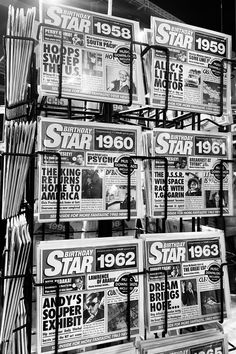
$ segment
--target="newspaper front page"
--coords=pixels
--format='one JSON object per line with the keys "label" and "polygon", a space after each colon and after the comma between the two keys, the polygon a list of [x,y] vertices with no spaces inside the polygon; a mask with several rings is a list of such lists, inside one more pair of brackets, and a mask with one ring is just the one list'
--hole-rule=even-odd
{"label": "newspaper front page", "polygon": [[220,268],[221,264],[225,262],[225,252],[224,237],[222,231],[216,232],[196,232],[192,233],[188,232],[165,234],[148,234],[141,237],[145,239],[145,247],[146,269],[151,272],[147,277],[146,283],[147,305],[146,325],[150,332],[163,330],[165,314],[165,281],[164,274],[154,272],[157,271],[167,271],[167,289],[168,329],[177,329],[219,321],[221,317],[221,301],[223,301],[223,315],[225,318],[229,310],[229,287],[227,270],[224,266],[223,284],[224,292],[224,298],[221,298],[220,278],[221,276]]}
{"label": "newspaper front page", "polygon": [[[46,118],[40,117],[38,121],[38,151],[60,153],[62,162],[61,167],[60,190],[60,219],[64,221],[97,219],[127,219],[128,197],[127,185],[128,181],[128,156],[140,155],[141,143],[141,131],[140,127],[126,126],[120,126],[117,130],[117,125],[104,123],[72,121],[55,118]],[[56,215],[58,169],[56,156],[40,156],[38,172],[38,216],[39,222],[55,221]],[[130,206],[131,218],[135,218],[142,214],[141,197],[141,173],[140,162],[132,158],[130,171],[131,173]]]}
{"label": "newspaper front page", "polygon": [[[146,150],[150,155],[157,158],[152,164],[151,182],[149,181],[150,177],[150,173],[146,173],[148,191],[152,190],[149,200],[150,215],[154,217],[162,217],[164,214],[165,190],[165,171],[163,167],[163,160],[157,160],[166,156],[168,163],[167,196],[168,199],[167,216],[219,216],[222,207],[223,215],[232,215],[233,211],[233,207],[232,178],[233,178],[231,157],[232,153],[231,133],[219,133],[187,131],[154,128],[152,132],[147,132],[146,145],[148,145]],[[223,191],[221,189],[221,178],[222,182]]]}
{"label": "newspaper front page", "polygon": [[[216,115],[220,115],[221,77],[221,63],[222,59],[226,58],[230,59],[231,53],[231,36],[221,33],[155,17],[151,17],[151,25],[153,44],[168,48],[170,60],[169,65],[169,102],[168,109],[192,112],[206,113]],[[166,77],[167,73],[167,67],[166,58],[163,51],[153,50],[152,61],[151,90],[151,104],[162,109],[165,105],[165,99],[167,83]],[[224,73],[223,100],[224,104],[223,113],[227,115],[231,115],[230,99],[231,91],[230,67],[224,64]]]}
{"label": "newspaper front page", "polygon": [[[111,246],[111,238],[102,238],[90,240],[72,240],[39,242],[37,249],[37,281],[46,285],[37,287],[37,353],[54,353],[56,322],[56,291],[54,283],[59,284],[58,315],[59,344],[58,348],[60,352],[86,346],[91,346],[101,343],[109,343],[127,338],[127,324],[126,320],[127,302],[127,274],[139,272],[143,269],[142,258],[142,240],[138,240],[131,237],[119,238],[113,237]],[[130,324],[131,336],[135,337],[142,333],[143,321],[142,310],[143,288],[142,279],[135,275],[131,277],[130,298]]]}
{"label": "newspaper front page", "polygon": [[[93,101],[102,101],[127,104],[130,100],[129,94],[131,89],[133,103],[143,103],[144,97],[144,89],[142,77],[140,53],[138,45],[131,49],[130,42],[134,40],[139,32],[139,22],[119,18],[68,6],[52,4],[48,1],[40,0],[40,21],[42,25],[40,39],[40,90],[46,94],[58,94],[59,88],[59,74],[62,73],[62,96]],[[131,66],[133,70],[131,75]]]}

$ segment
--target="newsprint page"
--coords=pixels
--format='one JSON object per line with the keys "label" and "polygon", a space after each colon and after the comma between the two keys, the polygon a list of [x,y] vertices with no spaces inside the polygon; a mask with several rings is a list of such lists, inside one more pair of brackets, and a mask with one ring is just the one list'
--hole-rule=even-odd
{"label": "newsprint page", "polygon": [[[132,126],[119,126],[119,130],[115,124],[91,122],[79,122],[65,120],[56,117],[50,118],[39,117],[38,122],[38,149],[49,154],[39,156],[38,175],[38,216],[39,222],[50,222],[56,220],[56,209],[58,194],[60,198],[60,221],[111,219],[127,219],[128,205],[128,193],[127,189],[128,179],[128,157],[141,154],[141,128]],[[140,161],[131,158],[130,163],[131,182],[130,195],[130,204],[131,218],[139,217],[142,213],[141,192],[141,172]],[[58,177],[58,160],[54,153],[61,153],[60,194],[57,187]]]}
{"label": "newsprint page", "polygon": [[58,94],[61,78],[61,96],[92,101],[101,101],[116,103],[128,104],[132,93],[132,103],[144,104],[144,91],[143,80],[139,80],[142,75],[139,45],[131,47],[131,41],[137,39],[136,37],[139,32],[139,22],[119,18],[59,4],[55,5],[49,1],[41,0],[40,5],[40,21],[42,25],[40,33],[40,52],[39,56],[40,66],[40,91],[45,94]]}
{"label": "newsprint page", "polygon": [[[142,240],[138,240],[131,237],[113,237],[111,246],[110,238],[89,239],[83,240],[45,241],[39,242],[37,249],[37,268],[38,282],[46,285],[37,287],[37,353],[54,353],[56,321],[56,282],[59,287],[59,315],[58,319],[59,339],[59,352],[72,349],[120,340],[127,339],[127,323],[126,319],[127,299],[127,275],[143,271],[143,261]],[[143,308],[143,287],[142,278],[135,275],[130,277],[130,320],[131,337],[140,336],[143,331],[143,318],[142,314]]]}
{"label": "newsprint page", "polygon": [[229,311],[229,287],[227,270],[225,266],[223,279],[224,289],[224,298],[221,299],[220,279],[221,275],[220,268],[221,264],[225,262],[225,252],[224,237],[222,231],[217,232],[189,232],[162,234],[149,234],[141,236],[145,241],[145,267],[150,272],[145,283],[145,289],[147,297],[147,308],[146,325],[150,332],[163,330],[165,311],[165,284],[163,270],[167,272],[168,314],[168,329],[176,329],[218,321],[220,320],[221,310],[221,301],[224,301],[224,318]]}

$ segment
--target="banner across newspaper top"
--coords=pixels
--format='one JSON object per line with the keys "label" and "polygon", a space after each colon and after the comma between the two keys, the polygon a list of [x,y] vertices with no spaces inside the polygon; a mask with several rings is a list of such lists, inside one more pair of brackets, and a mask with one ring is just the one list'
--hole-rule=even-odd
{"label": "banner across newspaper top", "polygon": [[[165,192],[167,187],[167,198],[168,202],[167,213],[170,216],[211,216],[220,215],[221,207],[224,215],[232,215],[233,209],[233,204],[232,181],[233,175],[232,170],[231,151],[232,147],[231,138],[231,133],[218,133],[176,130],[164,129],[157,128],[146,134],[146,152],[157,159],[152,163],[152,172],[147,172],[147,190],[149,191],[148,204],[150,214],[155,217],[160,217],[164,215],[164,210]],[[166,157],[168,164],[167,186],[165,184],[165,171],[163,165],[163,160],[158,160],[159,156],[161,158]]]}
{"label": "banner across newspaper top", "polygon": [[[74,240],[39,242],[37,249],[37,266],[38,282],[46,285],[37,288],[37,341],[38,353],[54,353],[56,324],[56,282],[59,287],[58,329],[59,351],[70,350],[86,346],[91,346],[101,343],[107,343],[127,338],[127,293],[128,289],[127,280],[127,274],[140,272],[143,268],[143,262],[142,241],[128,237],[118,238],[114,237],[111,244],[110,238]],[[143,334],[143,318],[142,313],[143,290],[142,279],[135,275],[130,277],[130,328],[132,337]]]}
{"label": "banner across newspaper top", "polygon": [[[60,153],[62,159],[60,185],[60,220],[65,221],[80,219],[127,219],[128,197],[127,185],[128,181],[128,156],[140,155],[141,127],[120,126],[118,130],[116,125],[103,123],[70,121],[57,118],[45,118],[41,117],[38,121],[38,134],[39,138],[38,147],[40,151]],[[44,222],[55,220],[56,216],[58,171],[57,164],[57,159],[55,155],[50,156],[40,156],[39,163],[38,213],[39,221]],[[130,203],[131,217],[136,218],[141,212],[141,192],[140,161],[131,158],[131,176]]]}
{"label": "banner across newspaper top", "polygon": [[[169,49],[169,84],[167,81],[167,64],[166,57],[163,51],[157,50],[153,50],[152,54],[151,75],[151,104],[158,108],[163,108],[165,104],[166,89],[168,84],[169,91],[168,100],[168,105],[169,109],[184,111],[204,113],[215,115],[219,115],[223,113],[231,116],[231,107],[230,103],[231,87],[230,66],[221,64],[224,58],[231,59],[231,36],[221,33],[185,24],[167,20],[162,18],[151,17],[151,22],[152,44],[165,47]],[[224,73],[223,88],[221,88],[221,69]],[[221,97],[223,104],[221,108]]]}
{"label": "banner across newspaper top", "polygon": [[229,287],[227,271],[225,267],[223,278],[224,294],[222,298],[221,294],[220,279],[222,275],[220,267],[225,261],[225,254],[224,235],[220,230],[219,232],[207,232],[156,234],[148,234],[141,237],[145,240],[145,247],[146,269],[152,273],[147,276],[146,285],[145,283],[148,303],[147,308],[146,324],[150,331],[163,330],[165,314],[165,277],[160,271],[167,271],[167,285],[168,329],[174,328],[177,329],[212,322],[219,321],[221,317],[221,302],[223,302],[223,317],[229,310]]}
{"label": "banner across newspaper top", "polygon": [[59,94],[59,76],[61,72],[62,96],[87,100],[129,104],[131,93],[133,103],[144,103],[144,89],[142,77],[140,55],[138,46],[131,47],[131,41],[136,39],[139,29],[139,22],[119,18],[68,6],[56,5],[44,0],[40,0],[40,22],[42,23],[40,39],[40,90],[47,94]]}

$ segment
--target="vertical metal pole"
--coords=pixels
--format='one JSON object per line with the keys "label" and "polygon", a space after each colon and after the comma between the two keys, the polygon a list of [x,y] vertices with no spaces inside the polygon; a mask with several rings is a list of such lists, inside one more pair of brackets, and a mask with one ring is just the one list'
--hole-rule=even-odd
{"label": "vertical metal pole", "polygon": [[184,231],[183,230],[183,219],[182,216],[179,220],[179,224],[180,232]]}
{"label": "vertical metal pole", "polygon": [[164,295],[165,293],[165,300],[164,298],[165,302],[164,301],[165,305],[165,311],[164,328],[162,334],[162,338],[163,336],[164,338],[167,333],[168,329],[168,288],[167,290],[168,284],[168,278],[167,271],[164,270],[163,273],[164,271],[165,281],[165,290]]}
{"label": "vertical metal pole", "polygon": [[224,274],[223,267],[228,265],[228,263],[222,263],[220,266],[220,300],[221,314],[220,318],[221,317],[219,322],[222,323],[224,322],[224,301],[225,303],[224,294],[224,285],[223,278]]}
{"label": "vertical metal pole", "polygon": [[70,223],[69,222],[65,222],[65,239],[69,239],[70,237]]}
{"label": "vertical metal pole", "polygon": [[34,180],[34,167],[35,159],[30,157],[30,166],[29,173],[28,177],[27,190],[26,194],[29,207],[28,206],[26,215],[27,219],[27,222],[29,226],[29,232],[31,239],[31,244],[28,265],[29,272],[26,276],[24,282],[24,296],[26,300],[27,323],[26,328],[28,342],[27,345],[29,354],[31,352],[32,336],[31,338],[32,320],[33,316],[32,311],[32,301],[33,297],[32,290],[32,282],[30,274],[33,274],[33,250],[34,242],[33,244],[34,236],[34,189],[35,185]]}
{"label": "vertical metal pole", "polygon": [[129,342],[131,334],[130,321],[130,280],[131,274],[128,274],[127,277],[127,296],[128,294],[127,299],[127,320],[126,318],[127,322],[127,338]]}
{"label": "vertical metal pole", "polygon": [[46,240],[45,239],[45,223],[42,223],[42,241]]}
{"label": "vertical metal pole", "polygon": [[195,221],[196,221],[194,216],[193,218],[192,216],[192,232],[195,232]]}
{"label": "vertical metal pole", "polygon": [[223,160],[220,160],[220,166],[219,164],[220,168],[220,194],[219,192],[220,196],[219,204],[220,210],[220,217],[223,217],[223,165],[224,167],[223,162]]}
{"label": "vertical metal pole", "polygon": [[[0,179],[1,184],[0,187],[1,198],[0,203],[0,215],[2,221],[2,211],[3,195],[3,183],[4,175],[4,171],[6,164],[6,158],[8,157],[1,155],[0,158],[0,174],[1,172]],[[3,244],[5,243],[4,241]],[[2,237],[1,239],[3,239]],[[4,249],[4,246],[3,247]]]}
{"label": "vertical metal pole", "polygon": [[223,34],[223,0],[220,0],[220,30]]}
{"label": "vertical metal pole", "polygon": [[[192,130],[195,130],[195,115],[196,114],[192,113]],[[195,217],[192,217],[192,232],[195,232],[195,224],[196,220]]]}
{"label": "vertical metal pole", "polygon": [[55,332],[55,354],[59,353],[58,352],[59,334],[59,315],[60,297],[60,292],[59,285],[60,284],[56,283],[56,296],[55,298],[56,308],[55,323],[56,321]]}
{"label": "vertical metal pole", "polygon": [[159,123],[159,114],[158,109],[155,109],[155,127],[158,127]]}
{"label": "vertical metal pole", "polygon": [[60,201],[61,183],[60,178],[61,180],[61,157],[60,153],[57,153],[57,171],[57,199],[56,216],[56,223],[59,224],[60,220]]}
{"label": "vertical metal pole", "polygon": [[220,185],[219,192],[220,198],[219,202],[220,214],[220,227],[225,233],[225,222],[224,213],[223,196],[223,166],[224,168],[223,160],[220,160]]}
{"label": "vertical metal pole", "polygon": [[164,199],[165,197],[164,204],[164,218],[166,221],[168,214],[168,161],[165,157],[164,160],[165,176],[164,181],[165,179],[165,188]]}
{"label": "vertical metal pole", "polygon": [[59,75],[58,92],[58,98],[61,99],[62,95],[62,77],[63,61],[63,37],[64,33],[62,29],[61,31],[60,48],[60,53],[59,70]]}
{"label": "vertical metal pole", "polygon": [[130,74],[129,72],[130,76],[130,80],[129,95],[129,101],[128,106],[131,106],[132,105],[133,89],[133,45],[132,40],[131,38],[130,49]]}
{"label": "vertical metal pole", "polygon": [[68,98],[68,119],[71,119],[72,117],[72,102],[71,98]]}
{"label": "vertical metal pole", "polygon": [[[235,14],[234,18],[236,19],[236,0],[234,2],[234,10]],[[236,37],[236,23],[234,20],[234,29],[235,33],[234,31],[235,35],[235,39]]]}
{"label": "vertical metal pole", "polygon": [[[112,220],[99,220],[98,223],[98,237],[107,237],[112,236]],[[111,103],[104,103],[104,117],[105,122],[110,123],[112,120],[113,107]]]}
{"label": "vertical metal pole", "polygon": [[108,9],[107,14],[110,16],[112,16],[112,12],[113,0],[108,0]]}
{"label": "vertical metal pole", "polygon": [[128,177],[127,194],[127,220],[130,221],[131,212],[130,208],[131,206],[130,202],[131,196],[131,158],[128,158],[128,169],[127,174],[128,172]]}

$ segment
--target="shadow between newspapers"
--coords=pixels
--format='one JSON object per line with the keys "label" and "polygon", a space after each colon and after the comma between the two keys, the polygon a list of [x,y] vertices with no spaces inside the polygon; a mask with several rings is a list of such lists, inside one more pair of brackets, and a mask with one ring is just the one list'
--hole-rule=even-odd
{"label": "shadow between newspapers", "polygon": [[[43,151],[38,151],[32,154],[18,153],[3,153],[0,155],[2,171],[1,178],[1,186],[3,186],[3,178],[5,166],[7,168],[4,163],[4,157],[11,157],[9,156],[16,157],[27,157],[31,159],[32,159],[39,155],[46,156],[52,156],[52,155],[56,156],[57,160],[57,182],[56,184],[58,193],[57,194],[56,216],[56,223],[59,224],[60,220],[60,196],[61,186],[60,182],[61,174],[61,157],[60,153],[55,152]],[[0,214],[2,214],[2,203],[0,203]],[[1,196],[3,191],[1,189]],[[15,215],[10,215],[13,216]]]}
{"label": "shadow between newspapers", "polygon": [[164,162],[164,167],[165,175],[164,179],[165,183],[164,184],[165,188],[164,195],[164,221],[163,228],[165,231],[165,221],[167,218],[167,213],[168,193],[167,195],[168,189],[167,190],[168,182],[168,162],[167,158],[163,157],[155,156],[128,156],[127,159],[127,176],[128,180],[127,195],[127,221],[129,221],[131,216],[131,168],[133,163],[133,159],[150,160],[160,161]]}
{"label": "shadow between newspapers", "polygon": [[168,297],[167,282],[168,278],[167,271],[165,270],[148,270],[144,269],[142,272],[130,273],[127,276],[127,311],[126,315],[127,329],[127,340],[130,341],[131,333],[131,324],[130,320],[131,304],[131,298],[130,300],[131,293],[130,288],[131,290],[131,277],[137,275],[137,276],[141,275],[144,276],[152,274],[156,274],[160,273],[164,274],[165,281],[164,284],[165,284],[164,299],[165,308],[164,311],[165,314],[164,321],[162,336],[163,338],[167,334],[168,328]]}

